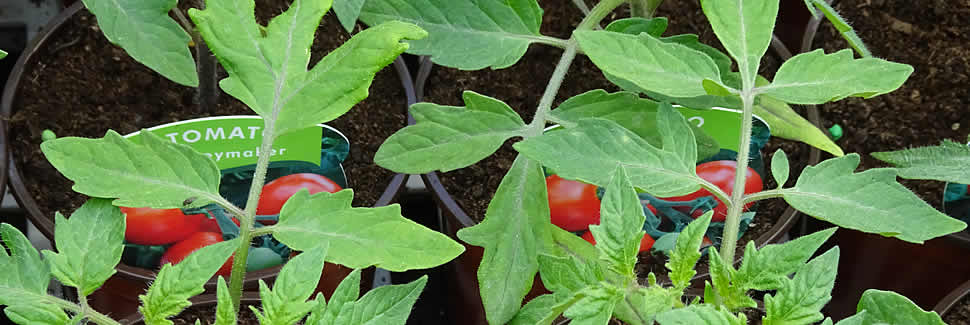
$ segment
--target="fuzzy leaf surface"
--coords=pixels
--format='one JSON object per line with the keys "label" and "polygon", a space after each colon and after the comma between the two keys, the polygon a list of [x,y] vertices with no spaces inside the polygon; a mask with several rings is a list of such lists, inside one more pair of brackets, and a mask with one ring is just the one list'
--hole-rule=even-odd
{"label": "fuzzy leaf surface", "polygon": [[370,28],[357,34],[326,56],[311,69],[307,70],[310,57],[309,49],[320,20],[331,4],[333,0],[295,0],[288,10],[271,20],[265,28],[257,23],[254,16],[254,3],[250,1],[224,0],[208,0],[205,10],[190,9],[189,13],[209,47],[227,70],[229,77],[219,82],[222,89],[245,104],[273,125],[267,125],[263,137],[276,136],[332,120],[347,112],[352,106],[367,97],[369,87],[376,73],[390,63],[409,46],[401,40],[423,38],[427,33],[412,24],[393,22]]}
{"label": "fuzzy leaf surface", "polygon": [[531,300],[523,306],[515,316],[508,324],[511,325],[551,325],[554,320],[580,298],[570,293],[566,294],[560,293],[553,293],[539,296]]}
{"label": "fuzzy leaf surface", "polygon": [[737,61],[742,76],[753,81],[757,73],[761,58],[765,53],[771,41],[779,5],[779,0],[701,0],[702,8],[719,40],[730,55]]}
{"label": "fuzzy leaf surface", "polygon": [[836,228],[830,228],[781,244],[768,245],[759,250],[755,248],[753,242],[749,242],[743,261],[735,281],[746,289],[763,290],[774,290],[780,288],[789,275],[800,269],[814,254],[822,244],[834,234]]}
{"label": "fuzzy leaf surface", "polygon": [[970,169],[966,168],[970,165],[970,147],[950,140],[944,140],[940,145],[914,148],[888,152],[875,152],[871,154],[876,158],[896,166],[897,172],[901,177],[909,179],[937,180],[965,184],[970,184]]}
{"label": "fuzzy leaf surface", "polygon": [[780,148],[773,154],[771,159],[770,166],[772,175],[775,181],[779,188],[783,187],[787,181],[790,175],[790,167],[788,158],[786,153]]}
{"label": "fuzzy leaf surface", "polygon": [[538,268],[538,255],[546,239],[550,216],[544,174],[541,165],[537,162],[520,155],[516,159],[503,179],[487,209],[484,221],[473,227],[461,229],[458,233],[458,237],[467,243],[485,248],[484,253],[477,272],[481,295],[487,319],[492,324],[504,324],[511,320],[520,308],[524,297],[531,288]]}
{"label": "fuzzy leaf surface", "polygon": [[417,124],[408,126],[391,135],[381,146],[374,158],[375,163],[385,168],[401,173],[420,174],[438,170],[445,172],[469,166],[491,155],[508,139],[522,134],[526,129],[526,125],[519,115],[506,104],[496,99],[478,94],[471,91],[467,91],[462,94],[466,107],[445,106],[428,103],[419,103],[412,106],[410,110]]}
{"label": "fuzzy leaf surface", "polygon": [[599,225],[591,225],[589,228],[597,242],[596,248],[600,251],[600,257],[605,260],[613,271],[632,280],[636,278],[633,273],[636,263],[641,240],[645,233],[641,228],[645,221],[644,209],[635,189],[629,181],[624,168],[621,166],[616,168],[600,204],[601,219]]}
{"label": "fuzzy leaf surface", "polygon": [[201,206],[221,199],[218,191],[221,173],[213,160],[187,146],[164,140],[150,132],[141,132],[141,144],[137,144],[110,129],[103,138],[97,139],[66,137],[42,142],[41,148],[49,162],[66,177],[74,182],[73,190],[92,197],[117,198],[112,204],[120,206],[163,208],[182,208],[185,200],[189,198],[197,198],[189,207]]}
{"label": "fuzzy leaf surface", "polygon": [[262,303],[262,313],[256,313],[262,324],[294,324],[305,316],[317,303],[308,301],[316,287],[321,277],[328,248],[326,242],[320,246],[303,252],[288,261],[282,268],[270,291],[261,280],[260,287],[260,296]]}
{"label": "fuzzy leaf surface", "polygon": [[386,325],[404,325],[413,306],[427,283],[428,277],[425,275],[407,284],[381,286],[370,291],[353,304],[354,309],[352,321],[348,323],[338,322],[333,324]]}
{"label": "fuzzy leaf surface", "polygon": [[312,195],[303,188],[290,198],[284,205],[279,215],[279,221],[273,235],[279,241],[296,250],[307,250],[323,244],[330,244],[327,261],[353,268],[362,268],[374,265],[395,272],[434,267],[445,263],[453,259],[464,251],[464,247],[442,234],[427,228],[402,216],[400,206],[396,204],[377,208],[352,208],[353,190],[346,189],[336,193],[323,192]]}
{"label": "fuzzy leaf surface", "polygon": [[[733,266],[726,263],[722,260],[717,249],[712,248],[708,249],[711,281],[705,285],[705,295],[713,284],[713,289],[710,293],[716,293],[717,297],[717,302],[727,308],[728,310],[737,311],[743,308],[754,308],[758,305],[752,298],[747,295],[747,291],[736,279],[738,273]],[[754,247],[750,241],[748,247]]]}
{"label": "fuzzy leaf surface", "polygon": [[704,237],[713,215],[713,211],[709,211],[689,224],[683,229],[678,237],[674,248],[671,252],[668,261],[665,265],[670,271],[670,277],[674,285],[679,288],[686,288],[690,283],[691,278],[696,274],[694,267],[701,256],[700,249]]}
{"label": "fuzzy leaf surface", "polygon": [[332,8],[342,26],[348,33],[352,33],[363,6],[366,0],[336,0],[333,4]]}
{"label": "fuzzy leaf surface", "polygon": [[759,92],[786,102],[796,104],[819,104],[843,99],[850,96],[868,98],[887,93],[899,88],[913,72],[912,66],[874,58],[854,59],[852,50],[845,49],[832,54],[825,54],[821,48],[814,51],[800,54],[782,63],[771,84],[757,88]]}
{"label": "fuzzy leaf surface", "polygon": [[835,247],[799,268],[793,279],[785,278],[781,281],[782,285],[775,296],[765,295],[766,316],[763,321],[764,325],[802,325],[813,324],[825,318],[820,311],[831,299],[831,295],[838,269],[839,248]]}
{"label": "fuzzy leaf surface", "polygon": [[647,287],[640,287],[633,290],[628,290],[624,298],[627,302],[618,303],[614,312],[614,316],[628,323],[633,324],[641,323],[652,324],[655,316],[671,309],[680,301],[682,295],[682,291],[672,288],[664,288],[654,285]]}
{"label": "fuzzy leaf surface", "polygon": [[237,318],[230,293],[225,279],[221,276],[219,276],[217,282],[217,303],[215,325],[233,325],[237,323]]}
{"label": "fuzzy leaf surface", "polygon": [[[325,302],[325,297],[319,294],[317,298],[319,304],[317,308],[322,308],[322,310],[311,310],[311,314],[308,319],[307,324],[314,324],[325,325],[334,324],[340,314],[345,308],[349,308],[352,312],[354,302],[360,297],[360,292],[361,273],[360,269],[355,269],[339,283],[330,300],[329,303]],[[319,322],[311,322],[309,321],[316,318]]]}
{"label": "fuzzy leaf surface", "polygon": [[876,168],[857,173],[854,172],[860,161],[859,154],[850,154],[842,157],[829,159],[814,166],[805,168],[794,187],[780,191],[783,197],[791,206],[804,213],[846,228],[893,237],[906,241],[916,243],[962,230],[967,227],[965,223],[939,212],[902,185],[897,182],[895,170],[886,168]]}
{"label": "fuzzy leaf surface", "polygon": [[361,12],[360,19],[370,25],[374,25],[395,20],[413,23],[428,31],[428,39],[412,41],[408,53],[418,55],[430,55],[433,62],[440,65],[463,70],[477,70],[489,67],[496,69],[506,68],[516,63],[525,53],[530,44],[543,38],[539,31],[543,12],[535,0],[509,0],[499,1],[477,0],[367,0]]}
{"label": "fuzzy leaf surface", "polygon": [[763,95],[758,97],[758,100],[754,106],[754,114],[763,119],[771,128],[771,134],[776,137],[803,142],[838,157],[843,156],[844,152],[832,139],[821,130],[792,109],[792,107],[780,100],[767,96]]}
{"label": "fuzzy leaf surface", "polygon": [[46,324],[66,325],[73,324],[72,320],[68,316],[61,308],[53,304],[49,301],[32,296],[26,297],[18,297],[18,293],[8,292],[4,291],[4,295],[11,295],[11,298],[17,297],[19,301],[3,309],[4,313],[13,323],[25,325]]}
{"label": "fuzzy leaf surface", "polygon": [[51,272],[62,283],[76,288],[85,296],[95,291],[115,272],[115,266],[120,262],[124,246],[125,218],[119,209],[111,204],[110,200],[93,198],[87,201],[68,218],[55,211],[55,241],[58,252],[45,251],[44,255],[50,264]]}
{"label": "fuzzy leaf surface", "polygon": [[915,324],[938,325],[945,325],[940,316],[936,313],[932,311],[924,311],[918,306],[906,297],[894,292],[871,289],[864,292],[857,306],[857,313],[865,312],[863,319],[859,324],[865,325],[888,324]]}
{"label": "fuzzy leaf surface", "polygon": [[182,310],[191,305],[188,299],[204,292],[204,285],[218,270],[232,254],[239,244],[238,238],[208,246],[198,249],[176,265],[164,264],[155,279],[145,294],[139,296],[141,303],[139,310],[148,325],[173,325],[172,321],[166,318],[179,314]]}
{"label": "fuzzy leaf surface", "polygon": [[674,309],[657,315],[656,320],[660,325],[745,325],[746,323],[743,313],[741,318],[722,309],[716,309],[713,305],[705,304],[694,304],[684,308]]}
{"label": "fuzzy leaf surface", "polygon": [[605,31],[579,31],[574,34],[585,54],[589,56],[595,65],[606,73],[629,82],[643,89],[674,97],[690,97],[708,95],[702,85],[703,80],[708,79],[716,81],[722,80],[718,68],[709,56],[680,44],[664,42],[647,34],[634,35]]}
{"label": "fuzzy leaf surface", "polygon": [[96,16],[99,27],[108,40],[124,49],[131,57],[174,82],[187,86],[196,87],[199,83],[195,62],[189,48],[191,37],[168,13],[177,5],[178,0],[83,0],[84,4],[90,12]]}
{"label": "fuzzy leaf surface", "polygon": [[623,299],[623,292],[614,287],[606,286],[595,286],[585,289],[580,293],[581,298],[566,310],[563,315],[571,320],[570,324],[581,325],[600,325],[608,323],[618,302]]}
{"label": "fuzzy leaf surface", "polygon": [[[0,249],[0,290],[4,292],[19,290],[40,295],[46,295],[48,286],[51,278],[51,273],[47,263],[41,259],[40,254],[23,233],[15,227],[6,223],[0,223],[0,237],[3,245]],[[0,305],[12,305],[18,300],[0,294]],[[7,250],[11,251],[9,256]]]}
{"label": "fuzzy leaf surface", "polygon": [[[695,173],[696,152],[677,151],[673,148],[658,149],[627,129],[612,121],[600,119],[583,119],[574,127],[526,139],[513,145],[520,153],[554,170],[562,177],[604,187],[608,184],[612,176],[612,171],[618,166],[623,166],[628,174],[631,182],[634,186],[656,196],[663,197],[682,195],[698,189],[700,180]],[[693,143],[692,134],[683,134],[679,135]],[[661,125],[661,132],[671,132]],[[686,124],[685,120],[680,116],[682,123]]]}

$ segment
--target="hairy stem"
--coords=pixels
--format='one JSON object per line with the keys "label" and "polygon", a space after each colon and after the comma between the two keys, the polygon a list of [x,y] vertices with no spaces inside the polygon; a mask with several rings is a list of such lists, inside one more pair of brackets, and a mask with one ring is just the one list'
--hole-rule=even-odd
{"label": "hairy stem", "polygon": [[739,137],[740,137],[737,160],[737,166],[734,181],[735,185],[730,198],[731,203],[728,207],[728,211],[723,232],[722,244],[720,254],[725,263],[733,263],[737,244],[740,219],[743,209],[745,180],[747,172],[750,148],[753,111],[754,92],[752,92],[753,84],[753,78],[743,78],[744,88],[741,93],[741,97],[743,105],[742,126]]}
{"label": "hairy stem", "polygon": [[783,197],[782,193],[786,190],[780,188],[775,190],[771,190],[754,193],[749,194],[744,196],[744,203],[754,202],[756,201],[774,198],[779,198]]}
{"label": "hairy stem", "polygon": [[82,301],[82,305],[78,305],[74,303],[52,296],[44,296],[47,301],[63,309],[76,314],[82,314],[89,320],[100,325],[119,325],[121,324],[108,316],[100,313],[88,306],[86,300],[79,297],[80,301]]}
{"label": "hairy stem", "polygon": [[594,27],[599,25],[602,20],[619,6],[627,0],[602,0],[595,6],[577,27],[576,30],[590,30]]}

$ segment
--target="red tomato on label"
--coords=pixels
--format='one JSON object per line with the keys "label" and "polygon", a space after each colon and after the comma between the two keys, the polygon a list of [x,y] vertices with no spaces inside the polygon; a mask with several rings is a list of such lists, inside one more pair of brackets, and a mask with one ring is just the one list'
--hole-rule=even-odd
{"label": "red tomato on label", "polygon": [[[641,241],[639,252],[647,251],[651,249],[655,241],[650,235],[645,234]],[[596,242],[591,231],[587,231],[580,237],[582,238],[591,244],[595,246]]]}
{"label": "red tomato on label", "polygon": [[[278,214],[286,201],[299,190],[305,188],[312,194],[326,191],[327,192],[334,193],[342,189],[339,185],[326,177],[318,174],[310,173],[298,173],[284,176],[276,179],[268,183],[263,187],[258,204],[256,214],[259,215],[271,215]],[[260,221],[265,224],[271,224],[275,222]]]}
{"label": "red tomato on label", "polygon": [[596,193],[596,186],[576,181],[563,179],[555,175],[551,175],[546,178],[550,211],[552,223],[567,231],[577,231],[587,229],[590,224],[598,224],[600,220],[600,201]]}
{"label": "red tomato on label", "polygon": [[[210,245],[224,241],[222,235],[214,232],[198,232],[168,248],[162,257],[159,264],[162,265],[169,263],[174,265],[179,263],[192,253],[201,248]],[[230,275],[233,259],[231,256],[215,274],[217,275],[228,276]]]}
{"label": "red tomato on label", "polygon": [[205,218],[202,214],[187,216],[178,209],[161,209],[120,207],[121,211],[126,215],[126,224],[125,239],[131,243],[143,245],[163,245],[181,241],[199,230],[201,221],[199,217]]}
{"label": "red tomato on label", "polygon": [[[696,172],[698,176],[712,183],[728,194],[730,195],[734,188],[734,178],[737,165],[736,161],[722,160],[718,161],[712,161],[697,165]],[[763,189],[763,182],[761,176],[748,166],[745,181],[744,194],[759,192]],[[710,192],[705,189],[701,189],[688,195],[663,199],[674,201],[687,201],[706,196],[713,196]],[[714,210],[712,222],[721,222],[725,221],[727,212],[726,207],[721,201],[715,197],[718,203]],[[745,205],[745,209],[749,208],[754,202]],[[693,216],[695,218],[702,214],[697,214]]]}

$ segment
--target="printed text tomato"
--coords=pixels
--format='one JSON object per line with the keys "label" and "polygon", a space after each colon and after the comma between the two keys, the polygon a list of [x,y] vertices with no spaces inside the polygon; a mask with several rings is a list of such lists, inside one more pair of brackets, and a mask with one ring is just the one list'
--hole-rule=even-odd
{"label": "printed text tomato", "polygon": [[[734,161],[721,160],[708,162],[701,164],[696,167],[696,172],[698,176],[712,183],[729,195],[734,190],[734,180],[737,163]],[[759,192],[763,189],[763,183],[760,175],[749,167],[747,171],[744,188],[744,194]],[[713,196],[707,189],[702,189],[684,196],[663,199],[674,201],[687,201],[706,196]],[[714,211],[712,222],[723,222],[726,218],[727,211],[726,206],[716,197],[718,204]],[[745,205],[745,209],[751,206],[752,202]],[[695,218],[701,214],[696,214]]]}
{"label": "printed text tomato", "polygon": [[546,177],[551,218],[552,223],[567,231],[577,231],[587,229],[590,224],[598,224],[600,220],[600,202],[596,193],[596,186],[576,181],[563,179],[555,175]]}
{"label": "printed text tomato", "polygon": [[[651,249],[655,241],[650,235],[645,234],[641,241],[639,252],[647,251]],[[596,242],[591,231],[587,231],[580,237],[582,238],[591,244],[595,246]]]}
{"label": "printed text tomato", "polygon": [[162,209],[121,207],[121,211],[126,215],[126,224],[125,239],[131,243],[143,245],[163,245],[180,241],[199,230],[201,221],[200,217],[205,218],[201,214],[189,216],[184,215],[179,209]]}
{"label": "printed text tomato", "polygon": [[[284,203],[293,195],[301,189],[306,188],[310,194],[326,191],[332,193],[336,192],[342,189],[339,185],[326,177],[318,174],[308,173],[298,173],[284,176],[276,179],[266,184],[263,188],[257,208],[256,215],[270,215],[279,214]],[[261,222],[267,225],[274,222]]]}
{"label": "printed text tomato", "polygon": [[[184,240],[177,243],[168,248],[162,257],[159,264],[163,265],[168,263],[177,264],[183,260],[189,255],[199,249],[206,246],[218,243],[223,241],[222,235],[214,232],[198,232],[193,234]],[[215,274],[229,277],[231,270],[233,258],[231,256]]]}

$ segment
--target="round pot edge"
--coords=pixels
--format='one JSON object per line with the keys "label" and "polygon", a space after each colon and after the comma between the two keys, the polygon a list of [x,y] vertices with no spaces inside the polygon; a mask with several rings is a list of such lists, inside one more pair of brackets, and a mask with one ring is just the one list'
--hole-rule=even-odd
{"label": "round pot edge", "polygon": [[969,294],[970,294],[970,279],[953,290],[946,296],[939,301],[933,308],[933,310],[942,317],[954,306],[961,300]]}

